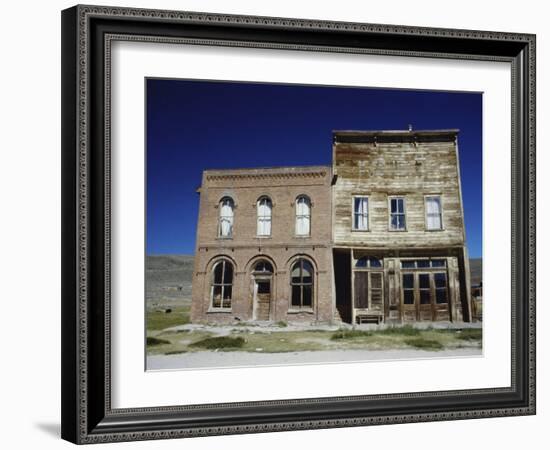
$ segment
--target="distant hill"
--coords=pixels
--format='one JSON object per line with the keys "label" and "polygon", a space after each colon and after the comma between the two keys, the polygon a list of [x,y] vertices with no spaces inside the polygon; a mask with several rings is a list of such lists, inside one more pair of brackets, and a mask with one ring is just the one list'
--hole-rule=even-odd
{"label": "distant hill", "polygon": [[471,257],[470,262],[471,284],[474,285],[479,284],[482,280],[482,259],[480,258],[472,258]]}
{"label": "distant hill", "polygon": [[170,304],[175,304],[185,302],[190,302],[194,259],[194,255],[146,255],[146,295],[147,303]]}
{"label": "distant hill", "polygon": [[188,266],[191,266],[191,271],[194,261],[194,255],[179,255],[171,254],[169,255],[147,255],[146,264],[147,270],[165,270],[182,269]]}

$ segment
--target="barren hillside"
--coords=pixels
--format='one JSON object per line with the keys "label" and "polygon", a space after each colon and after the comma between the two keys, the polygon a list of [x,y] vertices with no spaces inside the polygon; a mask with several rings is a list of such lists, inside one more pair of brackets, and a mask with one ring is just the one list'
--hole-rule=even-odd
{"label": "barren hillside", "polygon": [[191,296],[191,288],[193,269],[193,263],[194,259],[193,255],[147,255],[146,260],[146,298],[148,306],[161,305],[173,305],[190,302]]}

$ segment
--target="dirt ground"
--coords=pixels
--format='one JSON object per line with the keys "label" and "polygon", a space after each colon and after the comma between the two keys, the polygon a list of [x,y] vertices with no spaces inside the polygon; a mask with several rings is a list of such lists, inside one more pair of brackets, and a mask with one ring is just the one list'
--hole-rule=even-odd
{"label": "dirt ground", "polygon": [[238,367],[295,365],[329,363],[358,362],[388,360],[420,359],[472,357],[483,356],[480,348],[459,348],[461,349],[445,350],[436,353],[429,351],[409,349],[401,350],[349,350],[313,351],[265,354],[235,351],[231,352],[215,352],[209,351],[189,353],[174,355],[152,355],[147,358],[147,370],[181,370],[203,368],[219,368]]}

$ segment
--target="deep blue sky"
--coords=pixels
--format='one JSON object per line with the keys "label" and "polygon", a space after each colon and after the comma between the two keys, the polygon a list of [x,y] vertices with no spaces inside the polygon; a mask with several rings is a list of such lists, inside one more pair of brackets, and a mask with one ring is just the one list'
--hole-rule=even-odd
{"label": "deep blue sky", "polygon": [[475,93],[423,91],[227,82],[147,79],[147,254],[193,254],[199,199],[197,192],[203,169],[331,164],[332,130],[345,129],[363,130],[406,129],[410,123],[416,130],[459,128],[459,148],[467,243],[471,257],[481,257],[482,246],[482,94]]}

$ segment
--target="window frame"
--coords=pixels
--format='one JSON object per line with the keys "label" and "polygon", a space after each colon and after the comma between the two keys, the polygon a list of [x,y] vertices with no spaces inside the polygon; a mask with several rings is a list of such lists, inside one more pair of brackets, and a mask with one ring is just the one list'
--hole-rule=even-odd
{"label": "window frame", "polygon": [[[236,204],[234,199],[230,196],[224,196],[219,200],[218,205],[219,212],[218,215],[218,221],[217,229],[218,227],[217,238],[220,239],[233,239],[234,234],[235,218],[235,214]],[[230,232],[228,235],[222,235],[222,218],[227,216],[222,216],[222,211],[223,203],[226,199],[231,201],[232,209],[231,223]]]}
{"label": "window frame", "polygon": [[[447,305],[450,307],[450,303],[449,280],[449,276],[448,271],[433,271],[432,274],[434,297],[433,302],[434,306]],[[445,283],[445,287],[438,287],[436,281],[436,275],[444,275]],[[445,296],[446,302],[438,302],[438,291],[445,291]]]}
{"label": "window frame", "polygon": [[[407,216],[406,195],[389,195],[387,204],[388,210],[388,231],[395,232],[406,232],[408,223]],[[404,228],[392,228],[392,216],[393,214],[391,210],[391,199],[402,199],[403,203],[403,213],[395,213],[395,214],[402,215],[404,219]]]}
{"label": "window frame", "polygon": [[[300,194],[295,198],[294,205],[295,211],[294,215],[295,221],[295,228],[294,233],[295,237],[300,238],[307,238],[311,237],[312,221],[312,203],[311,199],[308,195],[304,194]],[[298,234],[298,201],[303,197],[307,202],[309,209],[309,214],[307,215],[301,214],[300,217],[308,217],[309,221],[308,234]]]}
{"label": "window frame", "polygon": [[[451,308],[451,304],[449,282],[449,274],[448,269],[439,267],[435,268],[427,267],[428,268],[401,269],[401,305],[404,307],[414,305],[417,309],[417,313],[419,307],[430,305],[433,308],[442,307],[446,305],[447,308]],[[437,287],[435,279],[437,275],[443,275],[445,282],[445,287]],[[413,288],[405,288],[404,276],[410,276],[413,280]],[[413,291],[413,303],[405,303],[405,291]],[[422,291],[429,291],[430,303],[422,303]],[[437,297],[438,291],[444,291],[446,302],[438,302]],[[421,287],[420,278],[427,275],[429,287]]]}
{"label": "window frame", "polygon": [[[231,312],[233,303],[233,292],[235,273],[235,265],[229,258],[219,258],[213,263],[211,270],[210,293],[210,297],[209,312]],[[220,306],[214,306],[214,291],[216,286],[221,286],[221,297]],[[229,299],[230,307],[223,307],[224,299],[224,293],[227,286],[231,286],[231,296]],[[215,271],[219,264],[223,264],[222,269],[222,276],[221,283],[215,283]],[[225,282],[225,266],[228,262],[232,268],[231,279],[230,283]]]}
{"label": "window frame", "polygon": [[[366,232],[370,231],[370,196],[365,194],[352,194],[351,223],[351,228],[352,232]],[[359,198],[360,199],[366,199],[367,203],[366,224],[366,228],[362,229],[363,228],[355,228],[355,219],[356,215],[365,215],[363,214],[356,213],[355,208],[355,200]]]}
{"label": "window frame", "polygon": [[[262,195],[257,199],[256,204],[256,237],[262,239],[271,238],[273,231],[273,202],[268,195]],[[265,221],[267,217],[269,222],[269,234],[259,234],[258,232],[259,224],[261,219]],[[270,212],[269,216],[264,216],[260,216],[259,211],[260,213],[260,203],[265,200],[266,200],[270,206],[269,211]]]}
{"label": "window frame", "polygon": [[[316,273],[315,266],[312,261],[304,257],[298,257],[291,262],[289,272],[290,276],[289,281],[290,290],[289,301],[289,312],[313,312],[315,304],[315,281]],[[292,273],[296,264],[300,262],[300,279],[303,280],[303,263],[305,261],[311,265],[311,283],[303,283],[303,281],[299,283],[294,283]],[[311,306],[303,306],[303,286],[310,286],[311,290]],[[300,286],[300,305],[294,305],[292,296],[293,286]]]}
{"label": "window frame", "polygon": [[[276,272],[275,271],[273,263],[269,260],[264,258],[261,258],[257,260],[252,264],[252,271],[251,269],[252,274],[263,275],[272,275]],[[259,264],[269,265],[271,268],[271,270],[257,270],[257,268]]]}
{"label": "window frame", "polygon": [[[416,285],[416,280],[415,273],[405,271],[407,272],[401,272],[401,307],[410,306],[417,306]],[[412,288],[405,288],[405,276],[409,276],[412,277]],[[412,291],[412,303],[405,302],[405,291]]]}
{"label": "window frame", "polygon": [[[445,230],[443,218],[443,209],[442,194],[425,194],[424,197],[424,207],[425,229],[427,231],[443,231]],[[430,228],[428,225],[428,220],[427,201],[431,198],[439,198],[439,212],[440,228]]]}
{"label": "window frame", "polygon": [[[448,270],[449,265],[446,256],[442,256],[440,257],[404,257],[399,258],[399,262],[400,270],[414,270],[412,271],[421,270]],[[419,266],[417,261],[424,261],[428,262],[428,266]],[[413,262],[414,266],[406,267],[402,264],[405,262],[409,263]],[[434,262],[442,262],[442,265],[434,265]]]}
{"label": "window frame", "polygon": [[[356,257],[354,255],[353,262],[353,270],[384,270],[384,258],[375,256],[367,255]],[[357,266],[358,262],[365,259],[368,263],[364,266]],[[381,266],[372,265],[373,259],[379,262]]]}

